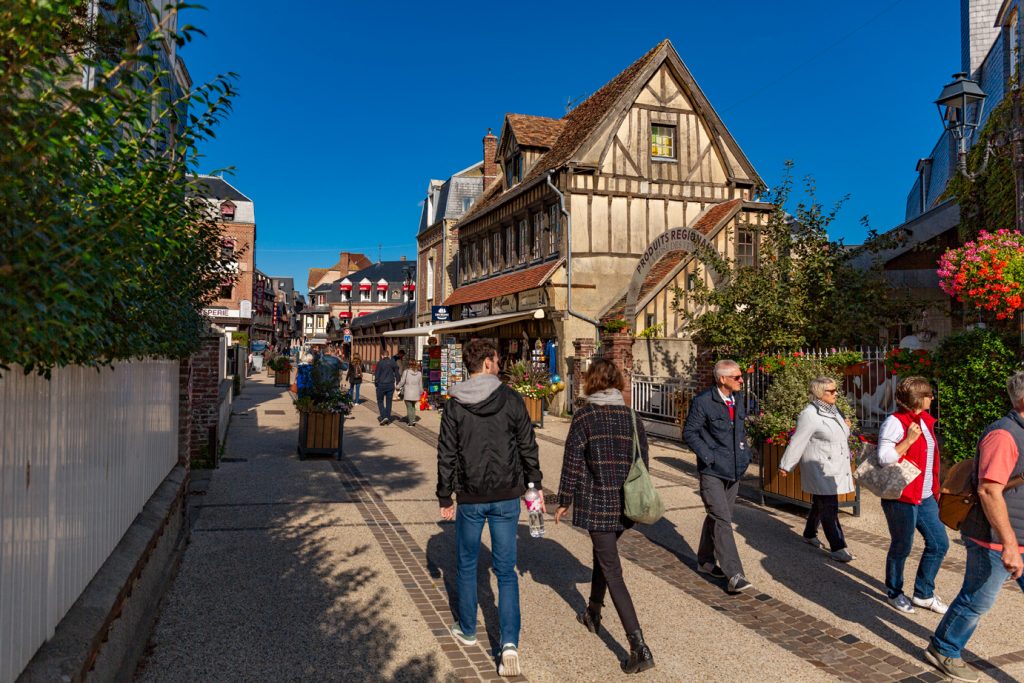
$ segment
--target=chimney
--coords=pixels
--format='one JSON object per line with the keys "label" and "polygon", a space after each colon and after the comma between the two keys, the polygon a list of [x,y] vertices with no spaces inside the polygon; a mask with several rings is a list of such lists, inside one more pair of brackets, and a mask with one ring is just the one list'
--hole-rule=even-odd
{"label": "chimney", "polygon": [[492,129],[489,128],[487,134],[483,139],[483,166],[484,192],[498,179],[498,170],[496,160],[496,152],[498,140],[493,134]]}

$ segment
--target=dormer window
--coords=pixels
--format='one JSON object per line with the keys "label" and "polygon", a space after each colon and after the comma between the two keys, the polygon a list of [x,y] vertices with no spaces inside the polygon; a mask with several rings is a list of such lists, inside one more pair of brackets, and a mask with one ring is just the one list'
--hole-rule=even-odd
{"label": "dormer window", "polygon": [[523,160],[521,154],[516,154],[507,161],[505,165],[507,187],[511,187],[522,180],[523,176]]}
{"label": "dormer window", "polygon": [[364,278],[359,284],[360,298],[360,302],[370,302],[372,295],[372,283],[368,279]]}
{"label": "dormer window", "polygon": [[474,197],[463,197],[462,202],[462,210],[465,214],[471,207],[474,201]]}
{"label": "dormer window", "polygon": [[234,221],[235,215],[236,205],[229,200],[225,200],[220,206],[221,219],[225,221]]}

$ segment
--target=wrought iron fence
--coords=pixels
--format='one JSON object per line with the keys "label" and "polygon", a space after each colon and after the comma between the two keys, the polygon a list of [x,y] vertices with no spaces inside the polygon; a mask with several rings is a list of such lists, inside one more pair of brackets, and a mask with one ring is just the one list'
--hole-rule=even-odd
{"label": "wrought iron fence", "polygon": [[[891,347],[885,346],[862,346],[864,347],[818,348],[806,348],[798,351],[801,358],[823,360],[839,352],[855,351],[860,353],[863,360],[858,364],[846,370],[842,389],[854,411],[862,431],[876,434],[882,422],[895,408],[895,378],[885,367],[885,358]],[[761,364],[757,364],[746,373],[746,383],[747,396],[763,400],[772,381],[772,377]],[[792,356],[794,352],[780,352],[785,356]]]}
{"label": "wrought iron fence", "polygon": [[631,385],[632,408],[646,419],[663,422],[674,423],[678,419],[680,398],[683,391],[684,385],[682,378],[657,377],[633,374]]}

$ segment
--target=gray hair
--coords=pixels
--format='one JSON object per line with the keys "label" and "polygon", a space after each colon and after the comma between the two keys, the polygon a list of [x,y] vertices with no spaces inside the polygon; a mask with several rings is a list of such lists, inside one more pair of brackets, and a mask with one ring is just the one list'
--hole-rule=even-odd
{"label": "gray hair", "polygon": [[717,361],[714,367],[714,374],[716,381],[724,376],[727,371],[734,369],[739,370],[739,365],[736,361],[727,359]]}
{"label": "gray hair", "polygon": [[1007,392],[1012,405],[1014,409],[1019,410],[1024,406],[1024,371],[1013,374],[1007,381]]}
{"label": "gray hair", "polygon": [[822,399],[826,389],[834,386],[838,387],[836,380],[831,377],[825,376],[819,376],[809,381],[809,394],[812,399]]}

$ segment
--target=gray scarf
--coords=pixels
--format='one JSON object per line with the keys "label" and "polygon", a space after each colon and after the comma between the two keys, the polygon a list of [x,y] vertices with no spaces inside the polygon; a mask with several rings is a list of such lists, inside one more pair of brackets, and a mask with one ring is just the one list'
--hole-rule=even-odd
{"label": "gray scarf", "polygon": [[595,392],[587,396],[587,400],[592,404],[597,405],[625,405],[623,396],[620,390],[613,388],[610,388]]}
{"label": "gray scarf", "polygon": [[835,404],[829,404],[819,399],[815,398],[812,402],[818,409],[820,411],[830,416],[838,419],[842,419],[842,416]]}

